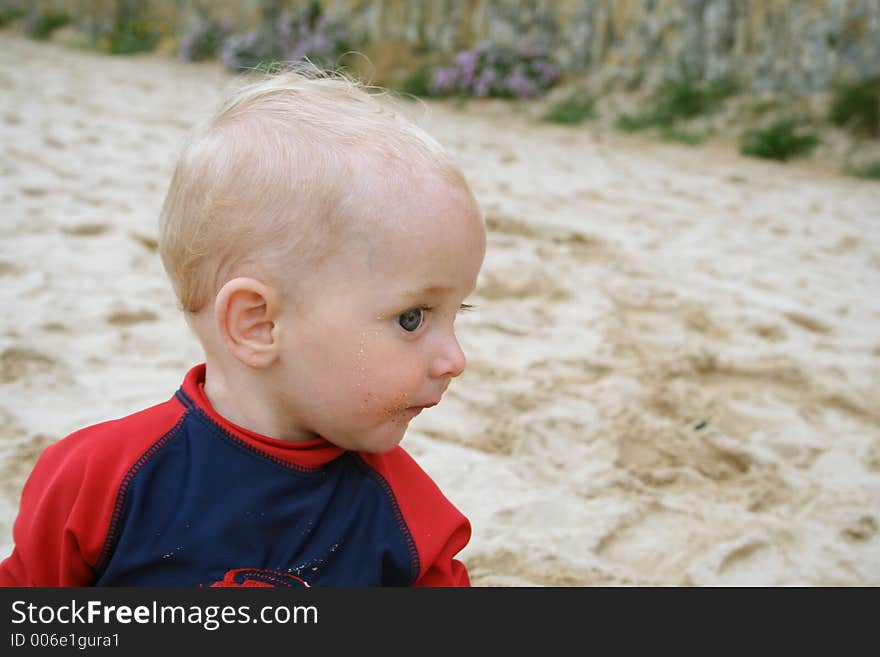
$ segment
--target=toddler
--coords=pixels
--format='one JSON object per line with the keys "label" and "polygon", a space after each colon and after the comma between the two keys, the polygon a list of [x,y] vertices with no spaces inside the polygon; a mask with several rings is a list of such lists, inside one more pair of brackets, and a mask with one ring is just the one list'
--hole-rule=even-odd
{"label": "toddler", "polygon": [[465,368],[465,357],[454,333],[454,319],[475,286],[485,251],[485,222],[457,164],[432,138],[351,80],[290,71],[252,82],[239,89],[189,142],[176,167],[160,216],[160,254],[188,323],[204,348],[205,362],[192,368],[170,400],[129,416],[77,431],[45,450],[24,487],[11,556],[0,564],[0,586],[104,586],[283,587],[290,586],[469,585],[467,568],[455,557],[470,538],[470,524],[399,444],[411,419],[439,402],[450,383]]}

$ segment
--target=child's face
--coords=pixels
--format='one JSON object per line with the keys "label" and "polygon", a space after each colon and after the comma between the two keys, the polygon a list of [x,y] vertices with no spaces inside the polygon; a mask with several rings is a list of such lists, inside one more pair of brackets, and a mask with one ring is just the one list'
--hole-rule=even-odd
{"label": "child's face", "polygon": [[394,448],[401,440],[410,420],[426,407],[437,403],[453,378],[462,373],[466,361],[454,331],[454,321],[463,301],[474,289],[485,252],[485,232],[481,214],[468,192],[448,183],[435,181],[411,186],[406,192],[370,203],[381,216],[378,226],[353,240],[350,248],[324,262],[308,285],[313,291],[303,303],[286,306],[281,316],[282,327],[278,411],[289,416],[290,429],[304,436],[319,435],[344,448],[379,453]]}

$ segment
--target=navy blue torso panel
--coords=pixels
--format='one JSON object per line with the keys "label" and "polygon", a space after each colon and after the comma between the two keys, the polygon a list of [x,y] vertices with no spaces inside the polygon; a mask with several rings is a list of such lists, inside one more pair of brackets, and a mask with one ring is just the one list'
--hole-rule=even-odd
{"label": "navy blue torso panel", "polygon": [[318,468],[307,469],[263,453],[224,431],[201,412],[183,392],[177,395],[189,409],[180,424],[162,439],[130,470],[118,500],[105,551],[108,556],[97,567],[97,586],[184,586],[239,585],[248,580],[270,582],[274,585],[294,585],[301,581],[314,586],[352,586],[409,585],[418,577],[418,557],[393,494],[385,479],[351,451]]}

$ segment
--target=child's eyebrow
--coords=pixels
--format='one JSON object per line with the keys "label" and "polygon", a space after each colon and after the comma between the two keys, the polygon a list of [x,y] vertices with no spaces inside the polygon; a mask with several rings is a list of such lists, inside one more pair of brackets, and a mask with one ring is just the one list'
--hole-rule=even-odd
{"label": "child's eyebrow", "polygon": [[438,286],[429,286],[416,290],[404,292],[403,296],[412,299],[416,299],[428,296],[438,295],[452,291],[453,288],[445,286]]}

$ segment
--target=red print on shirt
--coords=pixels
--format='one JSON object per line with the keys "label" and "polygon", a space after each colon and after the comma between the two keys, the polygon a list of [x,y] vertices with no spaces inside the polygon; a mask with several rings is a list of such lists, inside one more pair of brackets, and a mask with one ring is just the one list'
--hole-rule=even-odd
{"label": "red print on shirt", "polygon": [[212,583],[209,587],[249,587],[272,588],[308,588],[309,584],[304,580],[289,573],[253,568],[241,568],[227,571],[222,581]]}

